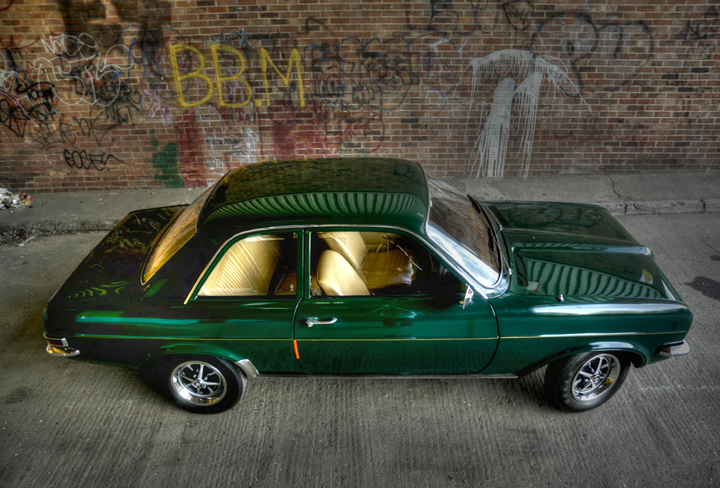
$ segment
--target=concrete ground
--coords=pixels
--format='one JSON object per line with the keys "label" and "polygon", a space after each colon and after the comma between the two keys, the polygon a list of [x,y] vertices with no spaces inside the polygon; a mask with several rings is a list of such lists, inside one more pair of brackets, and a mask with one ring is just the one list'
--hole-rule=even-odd
{"label": "concrete ground", "polygon": [[[696,316],[688,336],[692,353],[632,372],[618,394],[601,408],[582,414],[563,414],[547,406],[542,393],[542,371],[517,380],[331,380],[268,379],[251,381],[245,397],[232,411],[212,416],[193,415],[177,408],[142,383],[135,374],[119,368],[48,356],[44,351],[42,306],[103,234],[99,233],[38,237],[22,246],[0,245],[0,342],[3,346],[0,381],[0,487],[120,486],[314,487],[557,486],[720,486],[720,365],[717,352],[720,348],[720,212],[676,215],[628,215],[619,218],[638,240],[652,248],[659,264]],[[90,195],[73,196],[79,199],[92,199]]]}

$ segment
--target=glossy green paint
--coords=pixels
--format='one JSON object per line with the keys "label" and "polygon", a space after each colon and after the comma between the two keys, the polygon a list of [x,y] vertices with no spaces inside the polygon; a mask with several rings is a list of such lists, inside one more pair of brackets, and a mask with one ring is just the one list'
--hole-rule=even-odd
{"label": "glossy green paint", "polygon": [[[132,212],[93,250],[48,304],[45,329],[50,337],[64,337],[82,353],[77,359],[92,359],[137,366],[170,354],[197,354],[217,356],[233,361],[249,358],[261,373],[320,374],[525,374],[561,356],[589,350],[619,350],[634,354],[639,366],[663,359],[656,352],[659,346],[683,340],[693,317],[655,263],[650,251],[636,242],[602,207],[558,203],[496,202],[485,203],[502,227],[500,245],[512,271],[495,290],[476,289],[473,303],[463,309],[459,292],[422,297],[311,297],[309,283],[310,231],[318,226],[352,226],[356,230],[390,230],[418,237],[425,246],[424,214],[428,206],[426,182],[420,166],[405,161],[359,160],[312,160],[257,165],[229,173],[215,189],[199,219],[199,232],[145,284],[140,283],[141,269],[156,240],[182,208],[174,207]],[[231,242],[255,229],[281,226],[299,234],[297,297],[227,298],[195,296],[201,282]],[[338,318],[337,324],[306,327],[306,317]],[[448,257],[430,243],[429,248],[440,261]],[[334,183],[327,183],[334,164],[338,164]],[[299,361],[295,357],[293,340],[297,340]],[[456,278],[468,283],[461,271]]]}
{"label": "glossy green paint", "polygon": [[[483,300],[476,300],[464,309],[460,303],[464,295],[458,293],[445,297],[317,297],[304,300],[300,305],[295,322],[295,330],[301,365],[304,371],[315,374],[467,374],[480,372],[489,362],[497,347],[497,324],[491,307]],[[308,317],[317,317],[322,320],[337,319],[334,324],[307,326]]]}
{"label": "glossy green paint", "polygon": [[218,220],[241,217],[248,222],[260,221],[268,226],[297,221],[307,224],[337,223],[337,218],[343,218],[343,223],[370,223],[376,225],[396,225],[415,231],[422,231],[429,204],[427,186],[423,169],[413,161],[367,158],[335,159],[329,158],[270,162],[240,167],[230,172],[218,182],[199,217],[199,228]]}
{"label": "glossy green paint", "polygon": [[690,327],[692,315],[657,266],[649,249],[637,243],[617,221],[601,207],[575,204],[512,202],[497,203],[489,201],[488,205],[504,228],[502,232],[509,261],[514,273],[507,293],[490,300],[496,312],[501,333],[497,355],[503,363],[495,362],[484,372],[491,373],[512,371],[518,374],[527,373],[561,356],[592,350],[623,350],[632,354],[638,365],[652,363],[663,358],[655,352],[660,345],[682,341]]}

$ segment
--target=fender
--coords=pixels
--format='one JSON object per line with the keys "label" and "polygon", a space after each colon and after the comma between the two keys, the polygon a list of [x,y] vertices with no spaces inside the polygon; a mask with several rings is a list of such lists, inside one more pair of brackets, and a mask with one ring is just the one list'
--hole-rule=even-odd
{"label": "fender", "polygon": [[[649,351],[644,348],[629,342],[595,342],[584,345],[568,349],[561,352],[545,358],[526,367],[516,373],[518,377],[523,377],[557,360],[574,355],[593,351],[614,352],[623,352],[628,354],[633,365],[637,368],[642,367],[648,364]],[[658,356],[658,360],[663,359]]]}

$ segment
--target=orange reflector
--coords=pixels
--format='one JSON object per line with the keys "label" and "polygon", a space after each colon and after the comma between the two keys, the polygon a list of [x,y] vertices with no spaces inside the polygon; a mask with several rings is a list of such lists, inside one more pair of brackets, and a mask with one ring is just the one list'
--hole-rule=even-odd
{"label": "orange reflector", "polygon": [[299,360],[299,354],[297,340],[293,340],[294,349],[296,358],[297,359]]}

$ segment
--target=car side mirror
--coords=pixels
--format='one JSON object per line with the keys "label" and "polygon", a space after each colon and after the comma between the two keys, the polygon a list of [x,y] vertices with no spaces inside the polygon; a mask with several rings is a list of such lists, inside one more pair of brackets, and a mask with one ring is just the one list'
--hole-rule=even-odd
{"label": "car side mirror", "polygon": [[463,309],[464,309],[469,305],[473,303],[473,299],[474,293],[473,289],[468,285],[466,285],[466,289],[465,293],[464,298],[460,303],[461,304]]}

